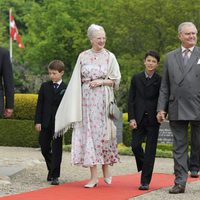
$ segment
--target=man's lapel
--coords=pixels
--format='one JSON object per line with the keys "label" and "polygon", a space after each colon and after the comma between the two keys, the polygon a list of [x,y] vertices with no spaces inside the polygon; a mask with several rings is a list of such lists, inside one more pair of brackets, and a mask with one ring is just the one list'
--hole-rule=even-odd
{"label": "man's lapel", "polygon": [[177,83],[181,83],[184,79],[185,77],[191,69],[194,63],[198,61],[199,56],[198,51],[196,47],[195,46],[186,66],[184,66],[182,55],[181,49],[180,47],[180,51],[177,51],[175,55],[177,63],[178,63],[178,67],[174,67],[174,73],[176,77],[175,80]]}
{"label": "man's lapel", "polygon": [[179,74],[180,72],[183,73],[184,71],[183,67],[184,67],[183,59],[182,52],[181,48],[180,48],[175,52],[175,56],[178,66],[178,68],[175,68],[178,70]]}
{"label": "man's lapel", "polygon": [[189,60],[188,61],[187,66],[186,64],[183,76],[185,77],[185,76],[191,69],[195,61],[197,63],[199,57],[197,48],[194,47],[194,48]]}
{"label": "man's lapel", "polygon": [[175,66],[173,70],[174,70],[175,80],[178,84],[179,83],[184,79],[184,72],[185,74],[184,70],[184,66],[182,52],[181,48],[179,48],[175,53],[175,57],[177,65],[178,66]]}

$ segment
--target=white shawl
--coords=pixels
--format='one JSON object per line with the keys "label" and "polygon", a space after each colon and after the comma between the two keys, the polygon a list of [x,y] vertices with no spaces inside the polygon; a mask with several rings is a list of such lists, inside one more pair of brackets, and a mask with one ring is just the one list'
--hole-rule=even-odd
{"label": "white shawl", "polygon": [[[80,55],[79,55],[73,72],[67,88],[63,97],[60,104],[55,117],[55,137],[58,137],[64,134],[70,127],[74,127],[75,124],[82,122],[82,102],[81,79],[81,70]],[[114,89],[118,89],[121,77],[119,66],[114,54],[108,51],[109,55],[108,73],[106,79],[109,79],[114,80],[115,84],[114,85]],[[107,126],[107,130],[108,130],[106,138],[104,138],[108,140],[116,137],[116,128],[114,125],[113,121],[108,118],[108,106],[110,101],[114,96],[113,92],[113,88],[106,86],[105,85],[106,97],[106,106]]]}

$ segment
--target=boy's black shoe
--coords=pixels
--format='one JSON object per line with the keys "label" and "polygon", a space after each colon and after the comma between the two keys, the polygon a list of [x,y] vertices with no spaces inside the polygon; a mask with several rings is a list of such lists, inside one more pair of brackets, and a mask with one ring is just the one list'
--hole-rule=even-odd
{"label": "boy's black shoe", "polygon": [[56,178],[52,178],[51,186],[52,185],[59,185],[59,180],[57,176]]}
{"label": "boy's black shoe", "polygon": [[199,177],[198,172],[199,171],[191,171],[190,177],[191,176],[193,178],[198,178]]}
{"label": "boy's black shoe", "polygon": [[139,188],[137,189],[142,190],[149,190],[149,184],[141,184]]}

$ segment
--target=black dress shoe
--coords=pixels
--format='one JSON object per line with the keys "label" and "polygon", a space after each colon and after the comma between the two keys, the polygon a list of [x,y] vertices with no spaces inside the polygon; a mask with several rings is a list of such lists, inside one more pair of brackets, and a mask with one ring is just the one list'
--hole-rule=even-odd
{"label": "black dress shoe", "polygon": [[170,194],[174,194],[183,193],[185,192],[185,186],[184,186],[177,184],[173,186],[169,191]]}
{"label": "black dress shoe", "polygon": [[198,178],[199,177],[198,172],[199,171],[191,171],[190,177],[191,176],[193,178]]}
{"label": "black dress shoe", "polygon": [[52,178],[51,186],[52,185],[59,185],[59,180],[56,176],[56,178]]}
{"label": "black dress shoe", "polygon": [[138,189],[141,190],[149,190],[149,184],[141,184]]}
{"label": "black dress shoe", "polygon": [[47,176],[47,181],[52,181],[52,177],[50,173],[50,171]]}

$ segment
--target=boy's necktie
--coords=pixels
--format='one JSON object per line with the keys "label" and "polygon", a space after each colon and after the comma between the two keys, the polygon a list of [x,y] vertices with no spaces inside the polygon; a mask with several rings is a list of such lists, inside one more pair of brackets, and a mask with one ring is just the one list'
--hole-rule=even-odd
{"label": "boy's necktie", "polygon": [[56,91],[59,85],[58,83],[53,83],[54,91]]}
{"label": "boy's necktie", "polygon": [[148,75],[148,77],[146,77],[146,80],[149,81],[151,79]]}

